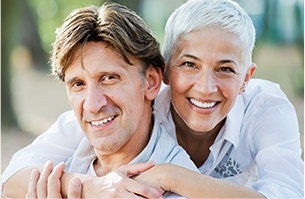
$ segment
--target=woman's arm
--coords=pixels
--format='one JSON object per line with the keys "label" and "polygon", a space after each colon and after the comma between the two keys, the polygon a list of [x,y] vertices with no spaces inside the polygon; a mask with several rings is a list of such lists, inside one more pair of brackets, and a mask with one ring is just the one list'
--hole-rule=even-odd
{"label": "woman's arm", "polygon": [[[162,194],[164,193],[164,190],[152,187],[148,185],[134,180],[131,177],[143,172],[153,167],[155,163],[151,162],[147,162],[145,163],[140,163],[132,165],[124,165],[117,169],[118,170],[113,171],[102,177],[98,177],[85,175],[77,174],[64,175],[61,180],[63,184],[67,185],[68,183],[74,175],[82,180],[83,187],[83,191],[82,198],[162,198]],[[63,196],[66,196],[67,190],[65,185],[65,190],[62,190]]]}
{"label": "woman's arm", "polygon": [[218,179],[202,174],[198,173],[176,165],[170,164],[160,164],[162,165],[157,165],[145,172],[135,178],[137,180],[141,182],[150,184],[150,185],[155,187],[159,186],[161,188],[165,190],[170,191],[188,198],[265,198],[263,195],[256,191],[227,181],[223,179]]}
{"label": "woman's arm", "polygon": [[[33,170],[34,170],[38,171],[35,173],[41,173],[40,178],[41,179],[42,174],[45,175],[45,180],[46,182],[48,176],[49,176],[53,169],[53,162],[49,161],[43,166],[44,165],[38,166],[32,166],[24,168],[18,171],[14,174],[3,184],[2,189],[2,193],[3,197],[12,198],[24,198],[26,194],[28,191],[28,187],[33,180],[32,175]],[[62,179],[62,183],[61,186],[63,191],[63,195],[66,196],[67,194],[68,186],[71,179],[75,176],[77,176],[85,180],[86,176],[86,175],[67,173],[63,173],[61,177],[64,181]],[[41,183],[47,185],[47,182],[43,183]]]}
{"label": "woman's arm", "polygon": [[[130,178],[131,177],[147,170],[154,166],[154,162],[148,162],[146,163],[141,163],[133,165],[125,165],[114,171],[102,177],[91,176],[84,174],[72,173],[64,172],[60,178],[61,184],[61,194],[63,197],[67,197],[68,189],[70,181],[74,178],[79,178],[83,186],[82,198],[96,198],[100,197],[119,198],[126,197],[133,198],[137,197],[152,198],[161,198],[164,191],[159,189],[154,188],[142,183],[136,181]],[[3,187],[2,193],[9,198],[24,198],[28,190],[32,170],[35,169],[43,176],[44,182],[40,184],[46,186],[37,186],[44,190],[48,183],[47,180],[53,169],[53,163],[49,160],[45,166],[27,167],[17,172],[7,180]]]}
{"label": "woman's arm", "polygon": [[2,186],[2,197],[7,198],[25,198],[25,194],[27,193],[28,183],[29,185],[31,173],[33,169],[42,170],[43,166],[37,166],[35,167],[27,167],[20,170],[11,176]]}

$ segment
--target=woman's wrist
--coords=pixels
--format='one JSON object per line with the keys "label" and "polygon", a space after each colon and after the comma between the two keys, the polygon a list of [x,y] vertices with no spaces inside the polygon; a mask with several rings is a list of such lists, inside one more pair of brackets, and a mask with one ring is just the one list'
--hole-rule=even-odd
{"label": "woman's wrist", "polygon": [[184,188],[184,180],[189,180],[188,176],[191,175],[193,175],[193,172],[187,169],[177,165],[171,164],[164,164],[160,165],[163,168],[159,170],[162,177],[160,179],[160,183],[163,189],[167,191],[173,192],[179,194],[183,194],[179,192]]}
{"label": "woman's wrist", "polygon": [[161,165],[157,165],[154,167],[159,167],[158,169],[160,170],[159,173],[160,174],[159,177],[160,186],[163,190],[168,191],[173,191],[171,187],[175,186],[173,184],[175,181],[175,177],[174,173],[175,169],[175,165],[171,164],[159,164]]}
{"label": "woman's wrist", "polygon": [[90,190],[90,186],[92,186],[94,176],[87,175],[85,174],[79,174],[66,172],[62,175],[61,180],[61,191],[63,198],[66,198],[68,195],[68,191],[70,182],[74,176],[80,179],[82,184],[82,195],[83,197],[85,192],[86,193],[85,189],[86,190]]}
{"label": "woman's wrist", "polygon": [[[93,193],[92,191],[93,187],[96,187],[96,184],[98,180],[98,177],[94,176],[87,175],[83,175],[79,178],[81,179],[82,187],[82,198],[96,198],[96,197]],[[77,177],[79,177],[78,175]]]}

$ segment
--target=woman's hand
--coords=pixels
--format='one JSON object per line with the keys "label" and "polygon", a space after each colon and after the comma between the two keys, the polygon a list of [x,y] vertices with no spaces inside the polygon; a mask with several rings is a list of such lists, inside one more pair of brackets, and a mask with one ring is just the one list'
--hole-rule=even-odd
{"label": "woman's hand", "polygon": [[[136,176],[154,167],[154,162],[148,162],[146,163],[142,163],[131,165],[124,165],[104,176],[100,177],[90,176],[82,174],[72,174],[73,177],[66,178],[66,181],[69,182],[68,194],[68,198],[140,198],[162,198],[164,191],[161,189],[155,188],[141,182],[135,181],[132,177]],[[62,182],[61,180],[65,166],[63,162],[54,168],[52,163],[48,162],[45,166],[40,174],[38,170],[33,170],[32,172],[28,189],[27,198],[62,198],[61,191]]]}
{"label": "woman's hand", "polygon": [[155,166],[153,162],[148,162],[146,163],[142,163],[131,165],[124,165],[117,169],[102,177],[90,177],[84,180],[84,184],[83,195],[86,198],[98,197],[99,198],[162,198],[163,190],[155,188],[134,180],[132,177],[136,176],[143,172],[148,170]]}
{"label": "woman's hand", "polygon": [[[28,188],[28,193],[27,191],[26,197],[27,199],[46,198],[62,198],[61,191],[61,184],[60,179],[63,173],[65,166],[64,162],[58,165],[54,168],[52,162],[48,161],[45,166],[43,170],[40,175],[39,170],[33,169],[32,171]],[[72,199],[77,198],[81,198],[82,186],[80,179],[76,178],[73,178],[70,182],[69,186],[68,197]]]}
{"label": "woman's hand", "polygon": [[168,185],[167,178],[168,174],[169,176],[171,172],[170,171],[171,165],[169,164],[158,164],[151,168],[134,177],[133,179],[134,179],[137,181],[155,188],[164,193],[166,191],[171,191]]}

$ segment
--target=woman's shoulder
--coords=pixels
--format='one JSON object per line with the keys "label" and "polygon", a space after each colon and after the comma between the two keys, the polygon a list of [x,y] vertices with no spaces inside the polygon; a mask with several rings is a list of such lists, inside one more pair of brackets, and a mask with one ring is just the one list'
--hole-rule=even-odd
{"label": "woman's shoulder", "polygon": [[279,84],[276,83],[268,80],[262,79],[251,79],[248,84],[246,88],[245,93],[247,94],[256,93],[254,94],[262,93],[267,91],[270,92],[270,91],[275,92],[282,92],[282,91]]}
{"label": "woman's shoulder", "polygon": [[242,95],[243,98],[246,103],[247,104],[248,104],[254,101],[260,101],[265,104],[267,103],[271,103],[278,102],[278,103],[289,102],[288,98],[281,88],[280,85],[271,81],[266,80],[262,79],[251,79],[248,84],[245,91]]}

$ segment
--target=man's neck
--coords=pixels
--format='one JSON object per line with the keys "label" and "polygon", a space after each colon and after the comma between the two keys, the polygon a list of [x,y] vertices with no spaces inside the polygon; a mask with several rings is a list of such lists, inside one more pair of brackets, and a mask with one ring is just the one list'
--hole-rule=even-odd
{"label": "man's neck", "polygon": [[132,161],[132,160],[142,152],[147,145],[151,136],[151,135],[153,128],[154,123],[153,116],[151,116],[151,118],[147,124],[149,124],[145,127],[145,131],[144,129],[139,130],[129,141],[116,152],[111,154],[102,154],[97,151],[95,151],[97,155],[98,158],[95,160],[93,164],[95,172],[97,176],[101,176],[105,175],[110,172],[117,169],[123,165],[125,165]]}

